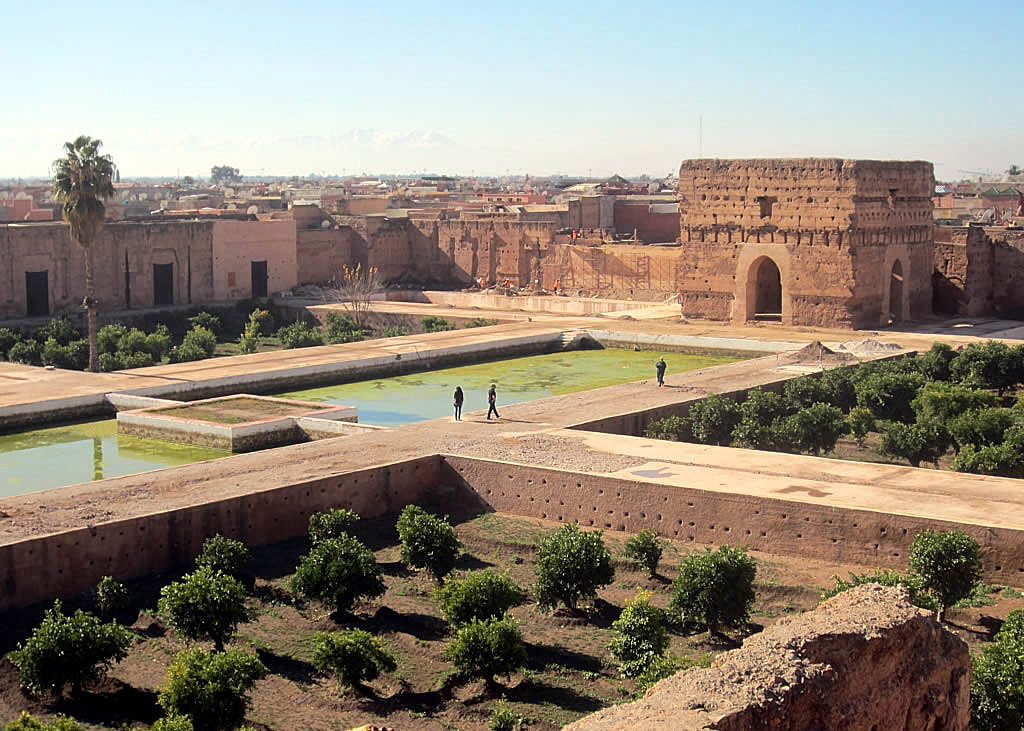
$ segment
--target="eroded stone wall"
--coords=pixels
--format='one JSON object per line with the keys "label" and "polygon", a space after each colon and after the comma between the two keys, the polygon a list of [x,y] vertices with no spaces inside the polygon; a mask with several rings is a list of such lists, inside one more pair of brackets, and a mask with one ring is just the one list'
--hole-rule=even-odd
{"label": "eroded stone wall", "polygon": [[846,731],[967,731],[970,719],[970,659],[967,644],[939,624],[930,613],[912,606],[905,589],[865,585],[838,595],[810,612],[785,619],[746,640],[741,648],[717,656],[709,668],[681,672],[655,685],[641,700],[604,709],[567,726],[566,731],[631,731],[637,728],[661,728],[679,731],[806,731],[810,729],[842,729]]}

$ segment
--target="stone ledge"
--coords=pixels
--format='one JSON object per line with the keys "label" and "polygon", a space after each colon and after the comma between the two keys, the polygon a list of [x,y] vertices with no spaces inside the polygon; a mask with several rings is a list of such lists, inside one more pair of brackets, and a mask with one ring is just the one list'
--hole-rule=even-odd
{"label": "stone ledge", "polygon": [[570,731],[615,731],[639,728],[650,729],[744,731],[795,731],[842,728],[847,731],[877,731],[881,729],[931,729],[935,731],[966,731],[969,723],[970,660],[966,644],[935,621],[932,615],[911,605],[904,589],[867,585],[843,593],[810,612],[784,620],[745,641],[742,648],[717,656],[711,668],[681,672],[655,685],[641,700],[594,713],[566,727]]}

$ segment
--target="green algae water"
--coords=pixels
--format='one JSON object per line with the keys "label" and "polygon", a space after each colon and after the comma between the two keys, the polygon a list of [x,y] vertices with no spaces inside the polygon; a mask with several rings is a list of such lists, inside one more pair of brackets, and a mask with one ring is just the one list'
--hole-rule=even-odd
{"label": "green algae water", "polygon": [[[668,364],[667,375],[715,366],[739,359],[734,357],[610,349],[575,351],[545,355],[530,356],[281,394],[285,397],[357,406],[360,422],[374,425],[393,426],[452,415],[452,391],[460,384],[465,392],[464,413],[487,408],[486,392],[491,383],[497,383],[499,412],[503,406],[553,396],[655,377],[655,361],[663,356]],[[0,497],[132,474],[228,456],[228,452],[116,434],[116,420],[103,420],[0,436]]]}
{"label": "green algae water", "polygon": [[291,392],[279,395],[283,397],[355,406],[358,410],[360,423],[383,426],[393,426],[447,416],[453,413],[452,396],[455,386],[460,385],[465,393],[464,413],[487,408],[487,391],[491,383],[497,384],[499,413],[502,406],[655,377],[655,362],[663,356],[668,364],[667,375],[695,370],[740,360],[736,357],[605,349],[573,351],[503,360],[387,378]]}
{"label": "green algae water", "polygon": [[230,455],[225,451],[118,435],[116,421],[109,419],[0,436],[0,497],[138,473],[160,468],[183,465]]}

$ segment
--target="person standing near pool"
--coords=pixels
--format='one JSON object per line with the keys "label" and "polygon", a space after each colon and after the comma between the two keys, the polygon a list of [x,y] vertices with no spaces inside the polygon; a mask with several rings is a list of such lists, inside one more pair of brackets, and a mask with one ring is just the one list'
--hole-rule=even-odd
{"label": "person standing near pool", "polygon": [[464,395],[461,386],[456,386],[453,397],[454,403],[455,421],[461,420],[461,413],[464,400]]}
{"label": "person standing near pool", "polygon": [[656,371],[658,386],[660,387],[664,385],[664,378],[667,367],[667,365],[663,357],[660,357],[656,364]]}
{"label": "person standing near pool", "polygon": [[489,421],[491,417],[492,412],[496,418],[501,418],[496,408],[496,384],[492,383],[488,392],[488,399],[489,407],[487,417]]}

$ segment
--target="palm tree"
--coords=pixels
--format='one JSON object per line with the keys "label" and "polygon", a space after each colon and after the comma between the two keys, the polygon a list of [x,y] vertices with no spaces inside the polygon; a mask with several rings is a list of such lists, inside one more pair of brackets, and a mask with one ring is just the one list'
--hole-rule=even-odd
{"label": "palm tree", "polygon": [[94,281],[92,244],[102,228],[105,217],[104,200],[114,197],[113,178],[116,169],[110,156],[98,154],[102,141],[84,135],[64,144],[65,155],[53,162],[53,186],[55,197],[62,205],[63,218],[70,226],[72,236],[85,252],[85,296],[82,304],[87,313],[89,348],[89,371],[99,372],[97,304]]}

